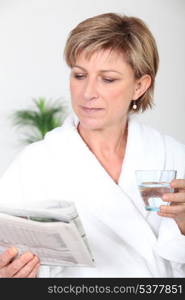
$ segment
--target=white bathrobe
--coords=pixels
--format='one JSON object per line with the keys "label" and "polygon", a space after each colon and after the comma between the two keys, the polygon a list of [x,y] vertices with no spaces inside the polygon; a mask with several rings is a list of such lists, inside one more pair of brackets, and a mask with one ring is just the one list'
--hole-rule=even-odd
{"label": "white bathrobe", "polygon": [[143,125],[133,119],[129,119],[127,147],[121,173],[118,184],[116,184],[86,145],[78,133],[76,127],[78,120],[71,114],[61,127],[53,130],[47,134],[44,140],[27,146],[10,166],[0,181],[0,200],[9,205],[17,203],[25,203],[41,201],[61,200],[74,201],[84,226],[95,260],[95,267],[60,267],[40,266],[39,277],[185,277],[185,236],[181,234],[174,220],[169,218],[159,217],[156,212],[146,212],[137,187],[134,173],[136,169],[177,169],[177,178],[185,178],[185,147],[170,137],[161,135],[158,131]]}

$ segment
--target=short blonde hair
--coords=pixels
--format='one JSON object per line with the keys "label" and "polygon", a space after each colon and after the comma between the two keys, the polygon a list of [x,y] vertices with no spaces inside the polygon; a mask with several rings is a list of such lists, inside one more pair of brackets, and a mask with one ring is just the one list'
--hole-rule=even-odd
{"label": "short blonde hair", "polygon": [[[65,59],[68,65],[71,67],[75,64],[77,57],[84,51],[88,58],[96,51],[109,49],[114,51],[118,51],[122,53],[133,70],[137,79],[146,74],[150,75],[151,79],[151,84],[147,91],[137,100],[137,108],[135,112],[140,110],[144,112],[147,108],[152,107],[155,78],[158,69],[159,59],[157,47],[154,37],[145,23],[141,19],[134,17],[130,17],[113,13],[106,13],[87,19],[80,23],[71,31],[67,40],[64,52]],[[132,112],[132,102],[129,109]]]}

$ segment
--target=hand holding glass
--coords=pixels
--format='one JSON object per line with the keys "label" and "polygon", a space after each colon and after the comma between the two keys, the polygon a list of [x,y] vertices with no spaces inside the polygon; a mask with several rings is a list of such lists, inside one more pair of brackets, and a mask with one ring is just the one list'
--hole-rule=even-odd
{"label": "hand holding glass", "polygon": [[145,209],[149,211],[159,211],[160,209],[160,205],[169,205],[169,202],[166,202],[162,200],[162,198],[163,194],[168,193],[173,193],[174,189],[170,187],[170,182],[177,177],[176,176],[177,171],[175,170],[136,170],[136,178],[139,189],[143,200],[145,205]]}

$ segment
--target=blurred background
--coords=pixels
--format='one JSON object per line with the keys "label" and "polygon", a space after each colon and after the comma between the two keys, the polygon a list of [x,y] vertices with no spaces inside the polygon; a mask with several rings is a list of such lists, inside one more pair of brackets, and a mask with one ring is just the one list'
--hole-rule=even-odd
{"label": "blurred background", "polygon": [[142,18],[147,24],[155,36],[158,46],[160,58],[160,66],[156,81],[155,98],[155,108],[136,117],[145,123],[185,143],[185,97],[184,93],[185,77],[185,0],[74,0],[0,0],[0,176],[15,157],[22,149],[24,145],[20,143],[18,131],[12,123],[11,115],[14,111],[28,108],[32,106],[32,98],[46,97],[48,99],[60,99],[68,105],[70,111],[70,99],[68,79],[69,75],[69,70],[63,59],[63,50],[68,34],[73,27],[86,18],[102,13],[111,12],[124,13]]}

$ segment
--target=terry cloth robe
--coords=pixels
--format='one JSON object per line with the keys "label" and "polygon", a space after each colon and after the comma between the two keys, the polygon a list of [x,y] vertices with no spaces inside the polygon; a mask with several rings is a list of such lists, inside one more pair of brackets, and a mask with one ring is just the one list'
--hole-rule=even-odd
{"label": "terry cloth robe", "polygon": [[74,201],[84,226],[95,261],[95,267],[61,267],[41,266],[38,277],[185,277],[185,237],[181,233],[173,219],[158,216],[156,212],[147,212],[137,186],[135,178],[135,169],[177,169],[177,178],[185,178],[185,147],[169,136],[164,136],[154,129],[150,128],[131,118],[128,127],[128,137],[125,156],[118,184],[116,184],[84,142],[76,129],[78,121],[75,116],[70,115],[65,121],[62,127],[53,130],[46,135],[45,139],[27,146],[10,166],[0,181],[0,200],[9,205],[14,204],[26,204],[43,201],[59,200]]}

